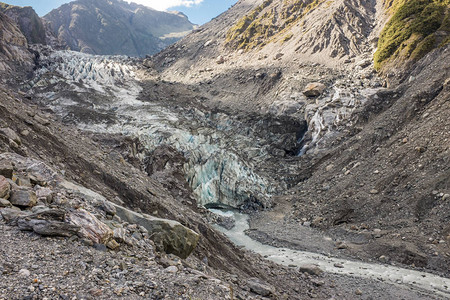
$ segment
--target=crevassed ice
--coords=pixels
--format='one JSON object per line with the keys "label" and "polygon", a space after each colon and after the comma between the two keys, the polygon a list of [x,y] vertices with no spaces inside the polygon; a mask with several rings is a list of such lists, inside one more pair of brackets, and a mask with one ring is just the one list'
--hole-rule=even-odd
{"label": "crevassed ice", "polygon": [[60,115],[64,115],[68,108],[77,106],[114,116],[114,122],[102,120],[79,121],[77,125],[80,129],[95,132],[121,134],[138,137],[147,149],[151,150],[166,143],[183,152],[188,160],[184,167],[186,172],[187,180],[193,189],[200,205],[217,202],[237,207],[252,197],[265,200],[269,198],[272,191],[270,182],[252,171],[253,167],[236,154],[244,150],[235,151],[234,146],[230,146],[230,140],[242,141],[246,152],[254,156],[264,155],[264,150],[256,147],[254,141],[246,141],[247,137],[243,136],[227,137],[223,134],[230,122],[219,123],[220,129],[207,126],[208,116],[203,116],[205,124],[201,124],[196,128],[192,128],[191,121],[161,105],[150,101],[142,101],[137,98],[142,90],[137,68],[126,56],[97,56],[70,51],[58,51],[45,58],[48,62],[47,67],[37,70],[33,83],[37,89],[56,83],[69,86],[70,90],[76,93],[91,93],[103,96],[99,99],[95,97],[88,97],[90,102],[82,101],[52,89],[48,91],[44,89],[40,92],[47,100],[47,105]]}

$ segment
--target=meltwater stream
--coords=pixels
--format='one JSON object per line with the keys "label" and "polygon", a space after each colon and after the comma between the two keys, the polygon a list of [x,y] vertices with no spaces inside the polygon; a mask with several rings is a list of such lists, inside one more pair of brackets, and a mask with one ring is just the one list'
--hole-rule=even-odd
{"label": "meltwater stream", "polygon": [[[263,244],[251,238],[245,234],[245,230],[249,229],[248,220],[248,216],[244,214],[232,211],[225,212],[218,210],[211,210],[212,212],[230,217],[234,217],[236,222],[234,227],[229,230],[215,224],[215,228],[226,235],[229,239],[237,245],[242,246],[259,254],[279,264],[300,266],[309,264],[316,265],[326,272],[337,274],[370,279],[377,279],[387,283],[401,285],[406,285],[412,288],[429,291],[434,293],[442,297],[450,299],[450,279],[424,272],[416,271],[397,267],[378,264],[373,264],[330,257],[316,253],[294,250],[287,248],[279,248]],[[334,265],[339,263],[339,268]]]}

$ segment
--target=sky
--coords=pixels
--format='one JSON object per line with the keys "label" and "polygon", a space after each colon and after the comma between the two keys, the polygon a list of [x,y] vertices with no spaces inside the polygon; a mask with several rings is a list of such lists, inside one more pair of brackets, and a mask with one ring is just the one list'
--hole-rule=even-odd
{"label": "sky", "polygon": [[[190,21],[195,24],[201,25],[209,21],[220,14],[225,11],[238,1],[236,0],[131,0],[134,2],[148,6],[158,10],[175,10],[180,11],[187,15]],[[43,16],[53,9],[71,1],[72,0],[1,0],[1,2],[21,6],[32,6],[38,14],[38,15]]]}

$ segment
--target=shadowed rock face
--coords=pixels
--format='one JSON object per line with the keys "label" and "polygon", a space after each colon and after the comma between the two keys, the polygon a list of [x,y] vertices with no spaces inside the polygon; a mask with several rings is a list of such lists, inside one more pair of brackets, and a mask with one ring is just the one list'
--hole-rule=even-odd
{"label": "shadowed rock face", "polygon": [[61,43],[65,43],[69,49],[92,54],[114,54],[134,56],[143,56],[156,53],[186,34],[194,28],[185,15],[174,12],[170,13],[157,11],[144,6],[117,0],[108,1],[104,0],[95,1],[91,0],[80,0],[63,5],[59,8],[52,11],[43,18],[49,23],[52,32]]}
{"label": "shadowed rock face", "polygon": [[[5,71],[10,70],[13,64],[17,64],[22,66],[27,65],[31,65],[32,60],[32,56],[27,49],[28,45],[27,40],[16,25],[11,18],[0,12],[0,71]],[[6,78],[2,78],[3,82]]]}
{"label": "shadowed rock face", "polygon": [[32,7],[23,7],[15,6],[3,3],[0,2],[0,11],[9,17],[16,23],[27,40],[31,44],[39,43],[40,44],[46,44],[46,35],[44,26],[42,21]]}

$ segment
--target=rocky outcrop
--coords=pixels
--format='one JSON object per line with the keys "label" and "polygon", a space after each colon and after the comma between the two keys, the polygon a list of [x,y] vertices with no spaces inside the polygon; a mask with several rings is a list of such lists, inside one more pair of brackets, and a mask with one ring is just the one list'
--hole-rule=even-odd
{"label": "rocky outcrop", "polygon": [[0,12],[2,12],[13,20],[18,26],[23,34],[26,38],[29,44],[46,44],[46,34],[44,25],[42,21],[33,8],[29,6],[25,7],[21,7],[7,4],[0,2]]}
{"label": "rocky outcrop", "polygon": [[[178,222],[136,213],[124,207],[110,202],[101,195],[66,180],[40,161],[30,159],[10,153],[1,153],[0,160],[3,165],[14,162],[15,167],[11,178],[16,179],[10,183],[13,187],[9,200],[12,207],[0,209],[0,213],[7,222],[15,224],[23,231],[31,231],[44,236],[58,236],[69,237],[76,235],[93,243],[106,245],[112,249],[117,249],[122,242],[135,247],[141,242],[152,240],[157,246],[159,250],[174,254],[186,259],[195,248],[199,239],[199,235]],[[143,227],[145,231],[145,238],[141,233],[133,235],[124,227],[123,222]],[[5,177],[0,176],[1,190],[1,197],[5,199],[9,196],[9,188],[10,184]],[[108,222],[107,215],[115,217],[114,222]],[[43,188],[37,183],[48,185],[50,188]],[[79,208],[81,199],[85,208]]]}
{"label": "rocky outcrop", "polygon": [[183,14],[174,12],[160,12],[144,6],[119,0],[106,1],[78,0],[62,6],[52,11],[44,17],[59,43],[67,45],[68,49],[93,54],[117,54],[133,56],[143,56],[156,53],[194,29],[194,25]]}
{"label": "rocky outcrop", "polygon": [[[31,66],[34,56],[27,50],[28,46],[28,43],[25,37],[17,26],[11,18],[0,12],[0,71],[5,71],[10,70],[16,65],[27,66]],[[6,77],[2,80],[5,81]]]}
{"label": "rocky outcrop", "polygon": [[118,216],[124,221],[141,226],[148,230],[148,232],[158,249],[178,256],[182,258],[187,258],[195,248],[198,242],[200,236],[190,229],[182,225],[178,222],[154,217],[147,215],[137,213],[118,205],[114,205]]}

